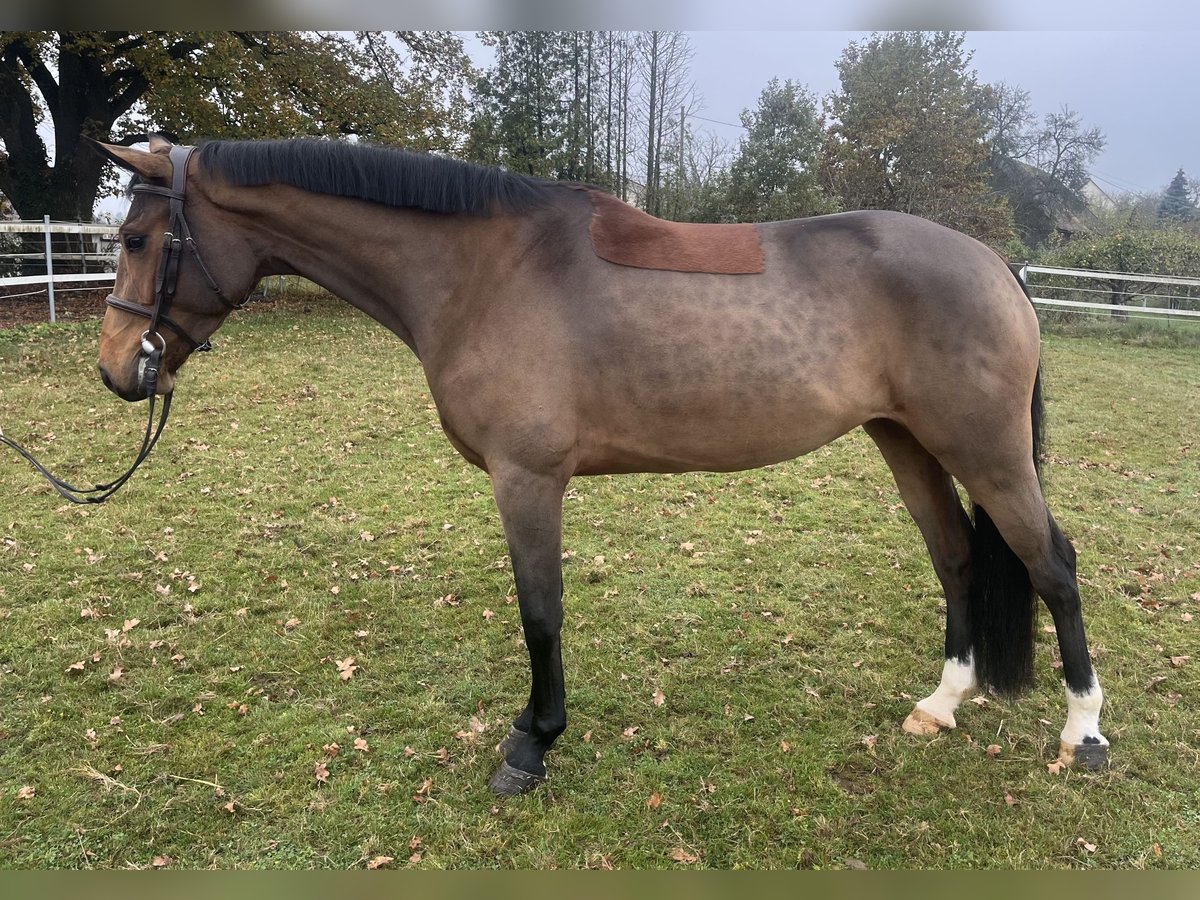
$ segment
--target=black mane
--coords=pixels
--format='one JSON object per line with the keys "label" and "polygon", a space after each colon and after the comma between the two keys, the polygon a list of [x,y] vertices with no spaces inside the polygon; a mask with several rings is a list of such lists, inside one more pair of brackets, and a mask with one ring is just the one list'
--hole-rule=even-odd
{"label": "black mane", "polygon": [[199,146],[198,157],[201,168],[238,186],[257,186],[282,183],[313,192],[435,212],[486,215],[495,205],[506,212],[523,212],[545,203],[551,182],[441,156],[379,146],[318,139],[207,142]]}

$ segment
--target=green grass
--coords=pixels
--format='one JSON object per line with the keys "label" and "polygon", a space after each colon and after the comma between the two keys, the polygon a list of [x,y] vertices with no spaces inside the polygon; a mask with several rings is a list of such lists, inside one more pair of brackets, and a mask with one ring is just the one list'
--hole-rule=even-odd
{"label": "green grass", "polygon": [[[306,297],[237,318],[218,336],[216,353],[189,363],[177,392],[175,414],[152,458],[116,498],[96,509],[67,506],[12,455],[0,467],[0,866],[142,868],[165,856],[173,867],[362,867],[377,856],[394,856],[393,867],[820,867],[1194,868],[1199,866],[1200,668],[1200,499],[1200,349],[1121,345],[1105,338],[1046,337],[1049,501],[1078,548],[1090,638],[1108,697],[1103,724],[1113,743],[1109,770],[1050,774],[1066,709],[1051,634],[1039,631],[1037,688],[1018,702],[965,703],[958,731],[928,740],[904,735],[898,725],[940,673],[943,612],[931,565],[878,454],[861,431],[791,464],[740,474],[577,479],[566,503],[564,644],[571,725],[549,758],[553,780],[531,796],[499,802],[486,791],[498,741],[529,690],[513,581],[486,477],[463,462],[443,438],[417,363],[399,341],[347,308]],[[0,331],[0,425],[70,479],[101,480],[123,470],[136,450],[145,413],[108,395],[94,374],[96,323]],[[357,669],[343,681],[335,663],[352,655]]]}

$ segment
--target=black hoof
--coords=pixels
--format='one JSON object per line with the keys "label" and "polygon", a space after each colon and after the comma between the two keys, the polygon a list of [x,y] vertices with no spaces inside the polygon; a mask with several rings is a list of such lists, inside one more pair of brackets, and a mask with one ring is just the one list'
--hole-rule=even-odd
{"label": "black hoof", "polygon": [[529,734],[514,727],[510,728],[509,732],[506,736],[498,745],[496,749],[501,756],[507,757]]}
{"label": "black hoof", "polygon": [[539,776],[517,769],[504,760],[493,775],[489,783],[489,787],[494,794],[501,796],[518,796],[533,790],[541,783],[546,780],[545,776]]}
{"label": "black hoof", "polygon": [[1059,760],[1071,767],[1077,767],[1092,770],[1101,769],[1108,765],[1108,755],[1109,745],[1098,741],[1090,742],[1085,738],[1085,742],[1072,746],[1064,743],[1060,745],[1060,751]]}

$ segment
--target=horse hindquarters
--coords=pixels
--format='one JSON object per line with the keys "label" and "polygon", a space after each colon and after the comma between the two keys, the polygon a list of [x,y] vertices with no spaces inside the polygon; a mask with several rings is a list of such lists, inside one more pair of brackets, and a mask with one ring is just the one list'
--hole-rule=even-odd
{"label": "horse hindquarters", "polygon": [[[1055,623],[1066,683],[1068,718],[1062,736],[1062,760],[1096,767],[1106,762],[1108,742],[1098,729],[1102,693],[1088,654],[1075,567],[1075,552],[1049,513],[1042,494],[1038,469],[1042,412],[1039,374],[1035,379],[1028,419],[996,414],[984,439],[975,441],[959,440],[951,451],[943,431],[938,461],[956,476],[971,497],[975,515],[970,527],[969,576],[966,583],[965,606],[958,599],[963,583],[942,578],[947,592],[947,660],[941,685],[934,694],[919,702],[905,727],[910,731],[925,732],[954,726],[953,709],[978,683],[1012,696],[1031,682],[1036,592],[1047,604]],[[967,622],[969,653],[962,657],[962,617]],[[936,567],[938,554],[931,545]]]}

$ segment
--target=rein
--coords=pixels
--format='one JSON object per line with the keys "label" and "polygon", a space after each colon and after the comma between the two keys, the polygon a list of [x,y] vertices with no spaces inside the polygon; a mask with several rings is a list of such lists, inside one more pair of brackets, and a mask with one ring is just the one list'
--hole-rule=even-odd
{"label": "rein", "polygon": [[145,434],[138,455],[129,469],[115,480],[88,488],[76,487],[54,475],[26,449],[0,432],[0,443],[11,448],[31,464],[34,469],[45,478],[58,493],[71,502],[77,504],[96,504],[104,502],[129,480],[154,447],[167,422],[172,398],[172,394],[166,394],[163,399],[160,419],[156,428],[154,421],[157,396],[151,392],[149,406],[149,416]]}
{"label": "rein", "polygon": [[137,183],[132,192],[162,195],[170,200],[169,230],[163,235],[163,253],[155,283],[155,298],[152,308],[110,294],[105,300],[108,305],[121,311],[148,318],[150,323],[141,338],[141,349],[146,358],[139,361],[140,380],[149,399],[149,414],[145,433],[137,456],[129,469],[113,481],[87,488],[76,487],[54,475],[26,449],[0,432],[0,443],[13,449],[43,475],[60,495],[75,504],[96,504],[104,502],[129,480],[153,449],[166,425],[172,401],[172,393],[164,394],[159,421],[156,427],[157,381],[167,341],[159,331],[160,325],[168,328],[184,341],[193,352],[211,350],[210,341],[198,342],[168,315],[177,287],[183,247],[187,246],[209,286],[219,299],[232,309],[244,309],[249,298],[239,304],[228,299],[219,287],[201,257],[183,213],[187,163],[195,147],[172,146],[169,157],[173,167],[172,188]]}

